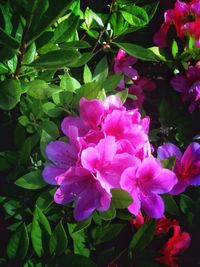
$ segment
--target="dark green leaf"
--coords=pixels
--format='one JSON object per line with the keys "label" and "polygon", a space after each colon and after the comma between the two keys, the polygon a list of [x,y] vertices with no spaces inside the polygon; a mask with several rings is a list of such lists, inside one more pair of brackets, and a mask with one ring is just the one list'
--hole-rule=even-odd
{"label": "dark green leaf", "polygon": [[117,208],[127,208],[133,201],[132,197],[128,194],[129,193],[125,191],[120,189],[113,189],[111,190],[112,196],[112,201],[111,203],[112,207]]}
{"label": "dark green leaf", "polygon": [[141,251],[145,249],[149,244],[152,240],[154,236],[155,230],[156,221],[152,219],[144,224],[143,224],[141,228],[134,234],[129,246],[129,251],[135,251],[133,250]]}
{"label": "dark green leaf", "polygon": [[[61,266],[63,267],[69,265],[66,263],[70,263],[70,267],[97,267],[97,266],[90,258],[79,255],[66,255],[64,256],[58,260],[55,261],[57,262],[49,265],[47,266],[50,267]],[[59,265],[55,264],[58,263]]]}
{"label": "dark green leaf", "polygon": [[77,224],[77,226],[75,227],[73,231],[74,233],[77,232],[81,231],[86,228],[90,226],[91,222],[91,218],[93,217],[90,217],[85,220]]}
{"label": "dark green leaf", "polygon": [[108,73],[108,65],[106,56],[105,56],[98,62],[97,66],[96,66],[94,71],[93,78],[95,81],[102,82],[106,80]]}
{"label": "dark green leaf", "polygon": [[35,251],[39,258],[40,257],[45,253],[49,252],[47,251],[46,251],[51,234],[51,229],[48,221],[46,217],[40,209],[36,206],[35,208],[32,225],[31,234],[31,238],[34,250],[36,250]]}
{"label": "dark green leaf", "polygon": [[19,43],[18,41],[7,33],[0,27],[0,43],[10,47],[14,49],[18,49],[20,44]]}
{"label": "dark green leaf", "polygon": [[180,215],[179,209],[173,197],[174,196],[172,196],[168,194],[164,194],[166,195],[162,195],[163,201],[164,199],[165,207],[165,211],[170,214],[178,216]]}
{"label": "dark green leaf", "polygon": [[7,80],[0,82],[0,108],[4,110],[9,110],[13,109],[20,100],[21,92],[20,84],[18,80],[11,80],[7,79]]}
{"label": "dark green leaf", "polygon": [[32,63],[31,62],[31,66],[33,66],[37,68],[46,68],[50,69],[62,67],[66,67],[73,63],[77,61],[80,57],[81,56],[79,52],[72,50],[61,49],[59,50],[51,51],[43,55],[42,55]]}
{"label": "dark green leaf", "polygon": [[144,11],[146,11],[148,15],[149,21],[153,18],[156,12],[159,5],[159,1],[157,2],[151,3],[143,6],[142,8],[146,10]]}
{"label": "dark green leaf", "polygon": [[63,227],[62,222],[59,222],[57,226],[55,228],[50,239],[50,250],[51,254],[54,253],[55,253],[56,256],[60,255],[64,252],[65,252],[67,247],[68,241],[66,233]]}
{"label": "dark green leaf", "polygon": [[120,73],[116,74],[115,74],[108,77],[102,84],[102,85],[106,92],[112,91],[112,90],[116,89],[117,86],[122,78],[123,75]]}
{"label": "dark green leaf", "polygon": [[15,181],[15,184],[22,188],[29,189],[33,190],[42,188],[47,185],[46,184],[43,179],[40,171],[33,171],[26,174]]}
{"label": "dark green leaf", "polygon": [[110,209],[104,212],[99,212],[99,216],[104,220],[109,221],[115,218],[116,216],[116,212],[115,208],[113,208],[111,207]]}
{"label": "dark green leaf", "polygon": [[180,208],[183,213],[186,214],[189,212],[191,212],[194,208],[194,201],[188,196],[184,194],[181,194],[180,197]]}
{"label": "dark green leaf", "polygon": [[29,245],[29,239],[27,231],[26,226],[27,225],[23,224],[11,235],[11,237],[8,243],[7,250],[7,254],[9,258],[17,258],[24,259],[28,251]]}
{"label": "dark green leaf", "polygon": [[130,55],[142,60],[147,61],[157,61],[157,60],[153,52],[141,46],[133,44],[127,43],[115,43],[118,47],[124,50],[124,51]]}
{"label": "dark green leaf", "polygon": [[29,33],[28,41],[28,45],[29,44],[34,40],[41,36],[52,24],[66,12],[73,1],[74,0],[70,0],[66,2],[66,0],[58,0],[60,1],[55,0],[51,0],[49,3],[49,5],[48,9],[45,13],[45,17],[44,15],[41,20],[38,22],[37,27],[35,27],[34,31]]}
{"label": "dark green leaf", "polygon": [[91,60],[94,55],[95,54],[93,54],[89,52],[84,52],[86,53],[81,54],[80,58],[73,62],[69,64],[69,67],[73,68],[78,67],[80,67],[84,65]]}

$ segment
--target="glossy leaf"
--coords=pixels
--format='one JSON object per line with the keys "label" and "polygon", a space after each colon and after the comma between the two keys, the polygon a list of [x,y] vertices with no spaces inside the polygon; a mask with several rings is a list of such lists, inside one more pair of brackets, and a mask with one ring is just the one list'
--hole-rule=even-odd
{"label": "glossy leaf", "polygon": [[120,189],[113,189],[111,190],[112,194],[112,201],[111,203],[112,207],[117,208],[127,208],[133,201],[132,197],[125,191]]}
{"label": "glossy leaf", "polygon": [[0,82],[0,109],[6,110],[10,110],[13,109],[20,100],[21,92],[20,84],[18,80],[11,80],[7,79],[7,80]]}
{"label": "glossy leaf", "polygon": [[43,179],[41,175],[41,171],[33,171],[26,174],[15,181],[15,184],[20,187],[27,189],[29,189],[33,190],[42,188],[47,185],[46,184]]}

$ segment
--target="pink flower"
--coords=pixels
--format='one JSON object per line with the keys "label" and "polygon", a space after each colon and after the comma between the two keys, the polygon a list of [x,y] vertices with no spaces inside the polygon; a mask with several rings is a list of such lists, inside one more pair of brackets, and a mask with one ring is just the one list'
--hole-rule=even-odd
{"label": "pink flower", "polygon": [[[126,52],[121,49],[120,48],[117,55],[114,59],[114,72],[116,73],[120,73],[120,72],[126,76],[130,79],[132,80],[136,80],[138,78],[138,74],[137,70],[132,67],[132,65],[136,63],[137,59],[133,57],[126,54]],[[125,87],[124,76],[121,80],[119,85],[117,86],[120,88],[124,89]]]}
{"label": "pink flower", "polygon": [[176,195],[181,193],[185,191],[186,187],[190,185],[200,185],[200,144],[196,143],[192,143],[188,146],[183,155],[182,154],[179,148],[174,145],[170,143],[166,143],[166,144],[159,147],[158,150],[158,155],[161,160],[165,159],[172,156],[176,156],[176,160],[174,168],[174,171],[178,179],[178,183],[174,186],[170,193]]}
{"label": "pink flower", "polygon": [[104,189],[103,189],[101,185],[90,172],[81,167],[71,167],[67,172],[63,174],[62,181],[60,186],[55,193],[54,197],[54,201],[59,204],[66,204],[72,201],[75,201],[74,216],[77,221],[81,221],[85,219],[92,214],[93,210],[105,211],[109,208],[110,204],[111,195]]}
{"label": "pink flower", "polygon": [[175,9],[170,9],[165,12],[164,17],[164,22],[159,30],[154,36],[154,43],[160,47],[163,48],[167,46],[166,41],[167,34],[169,29],[170,25],[174,25],[178,36],[179,38],[183,38],[185,36],[190,36],[195,38],[195,45],[198,46],[200,45],[200,32],[199,28],[200,18],[200,1],[198,0],[194,0],[187,3],[180,1],[176,1],[174,8]]}
{"label": "pink flower", "polygon": [[131,213],[137,216],[141,208],[142,208],[148,216],[154,218],[158,218],[163,217],[164,213],[164,204],[159,194],[163,194],[169,192],[177,182],[176,176],[171,170],[163,169],[159,161],[154,158],[145,158],[144,160],[135,166],[127,168],[122,175],[121,180],[121,187],[128,192],[133,197],[134,201],[128,208]]}
{"label": "pink flower", "polygon": [[178,267],[178,266],[177,262],[176,264],[177,258],[176,256],[180,254],[189,248],[191,241],[191,239],[189,233],[185,232],[182,232],[180,226],[176,225],[174,225],[173,228],[174,228],[174,232],[172,237],[168,240],[160,251],[161,254],[164,254],[161,256],[156,258],[157,261],[170,267]]}
{"label": "pink flower", "polygon": [[184,102],[188,102],[190,103],[189,110],[191,112],[193,112],[200,102],[200,68],[198,64],[198,62],[196,66],[190,66],[187,71],[186,76],[179,74],[175,75],[170,82],[172,86],[176,91],[181,93],[183,103]]}
{"label": "pink flower", "polygon": [[103,188],[109,192],[113,188],[120,188],[120,181],[121,175],[124,170],[130,166],[137,164],[139,160],[133,156],[127,153],[123,153],[117,154],[117,142],[115,142],[115,138],[112,136],[108,136],[102,140],[94,147],[90,147],[82,151],[81,158],[81,162],[83,167],[95,175],[96,179],[99,181]]}

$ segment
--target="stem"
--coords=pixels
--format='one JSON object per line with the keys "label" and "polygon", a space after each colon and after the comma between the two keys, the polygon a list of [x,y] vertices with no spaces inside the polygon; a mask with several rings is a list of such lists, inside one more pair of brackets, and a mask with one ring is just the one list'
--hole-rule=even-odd
{"label": "stem", "polygon": [[36,9],[37,1],[38,0],[35,0],[33,5],[31,13],[28,19],[24,28],[22,36],[21,43],[19,51],[17,58],[17,64],[14,75],[14,79],[18,78],[19,77],[19,73],[21,68],[21,65],[24,55],[27,45],[26,41],[28,33],[29,30],[31,25],[35,9]]}
{"label": "stem", "polygon": [[102,37],[105,32],[107,25],[108,24],[111,17],[114,5],[116,0],[113,0],[111,3],[110,7],[110,11],[107,19],[105,23],[103,28],[102,29],[99,33],[99,35],[95,44],[92,50],[92,53],[95,51],[98,45],[98,44],[100,41]]}
{"label": "stem", "polygon": [[126,248],[120,252],[119,255],[114,258],[111,263],[113,263],[117,261],[127,250],[127,248]]}

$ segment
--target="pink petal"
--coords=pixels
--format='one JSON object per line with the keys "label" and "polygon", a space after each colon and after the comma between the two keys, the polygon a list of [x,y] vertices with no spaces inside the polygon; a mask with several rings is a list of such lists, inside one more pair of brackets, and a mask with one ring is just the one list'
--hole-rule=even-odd
{"label": "pink petal", "polygon": [[142,208],[149,217],[154,218],[160,218],[164,216],[164,204],[162,198],[159,196],[154,194],[150,196],[145,196],[141,198],[141,204]]}
{"label": "pink petal", "polygon": [[181,74],[179,74],[175,75],[171,80],[170,83],[172,87],[173,87],[175,91],[182,93],[187,93],[190,87],[190,83],[189,81],[185,76]]}
{"label": "pink petal", "polygon": [[75,165],[77,160],[77,153],[75,149],[70,145],[64,142],[60,141],[53,141],[48,144],[46,148],[46,153],[48,157],[48,159],[52,161],[56,166],[66,169],[66,170],[71,166]]}
{"label": "pink petal", "polygon": [[88,100],[84,98],[81,98],[79,104],[79,109],[80,115],[84,122],[91,127],[95,129],[97,128],[99,124],[100,124],[104,109],[101,102],[100,101],[95,99],[91,100]]}
{"label": "pink petal", "polygon": [[61,173],[65,173],[66,169],[60,168],[56,166],[51,165],[47,165],[44,169],[42,173],[42,175],[45,181],[50,184],[55,185],[57,185],[57,180],[56,178],[57,176],[63,174]]}
{"label": "pink petal", "polygon": [[182,154],[179,148],[173,144],[171,143],[167,143],[161,146],[159,146],[157,151],[158,155],[161,160],[174,156],[176,156],[176,159],[180,161],[182,156]]}

